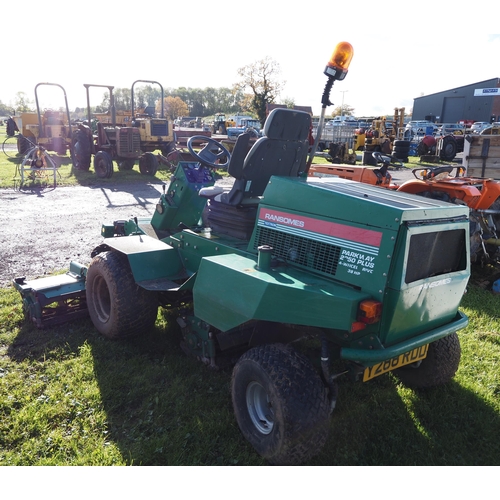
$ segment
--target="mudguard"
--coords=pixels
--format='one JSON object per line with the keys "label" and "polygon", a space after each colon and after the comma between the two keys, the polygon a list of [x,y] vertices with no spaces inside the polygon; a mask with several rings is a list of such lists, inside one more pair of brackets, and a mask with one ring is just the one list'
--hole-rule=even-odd
{"label": "mudguard", "polygon": [[122,253],[127,256],[136,283],[143,288],[159,291],[173,290],[178,289],[179,285],[173,281],[190,277],[186,273],[177,250],[166,243],[152,237],[145,235],[130,235],[132,236],[109,238],[105,240],[106,246]]}

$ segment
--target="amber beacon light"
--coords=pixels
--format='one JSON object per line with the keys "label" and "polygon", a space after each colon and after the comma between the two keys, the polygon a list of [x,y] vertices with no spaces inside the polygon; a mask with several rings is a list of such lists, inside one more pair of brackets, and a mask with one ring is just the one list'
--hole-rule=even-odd
{"label": "amber beacon light", "polygon": [[351,44],[347,42],[341,42],[337,44],[327,65],[324,72],[327,76],[335,80],[343,80],[347,74],[349,66],[353,56],[353,48]]}
{"label": "amber beacon light", "polygon": [[306,176],[314,158],[322,133],[325,116],[326,107],[332,105],[330,99],[330,95],[333,85],[336,80],[343,80],[347,74],[349,66],[353,57],[353,48],[351,44],[347,42],[339,42],[336,46],[324,71],[324,73],[328,78],[327,82],[324,89],[321,100],[322,108],[320,117],[316,131],[316,135],[314,143],[309,153],[309,157],[306,166],[306,168],[302,175]]}

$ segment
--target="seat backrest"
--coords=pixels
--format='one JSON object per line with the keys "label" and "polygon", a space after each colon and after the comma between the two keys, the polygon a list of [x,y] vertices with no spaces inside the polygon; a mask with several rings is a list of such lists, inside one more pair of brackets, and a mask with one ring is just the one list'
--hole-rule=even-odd
{"label": "seat backrest", "polygon": [[305,168],[309,144],[308,139],[311,123],[311,117],[309,113],[285,108],[277,108],[271,111],[266,121],[263,130],[264,135],[256,141],[244,159],[242,164],[235,160],[230,162],[228,172],[236,179],[231,191],[222,195],[221,200],[225,204],[236,205],[241,204],[245,198],[255,198],[261,196],[269,181],[271,176],[296,176]]}
{"label": "seat backrest", "polygon": [[249,153],[250,135],[249,133],[243,133],[238,136],[235,143],[234,147],[231,153],[231,157],[228,166],[228,173],[237,180],[243,176],[243,168],[245,159],[248,153]]}

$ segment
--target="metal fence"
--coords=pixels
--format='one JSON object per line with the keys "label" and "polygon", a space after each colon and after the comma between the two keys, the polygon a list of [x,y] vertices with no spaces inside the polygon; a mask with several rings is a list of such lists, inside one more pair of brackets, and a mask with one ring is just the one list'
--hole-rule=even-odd
{"label": "metal fence", "polygon": [[[354,144],[354,136],[356,127],[346,125],[346,126],[323,127],[323,130],[321,135],[320,140],[327,144],[331,142],[338,143],[347,143],[349,148],[352,148]],[[313,128],[313,135],[316,139],[317,128]]]}

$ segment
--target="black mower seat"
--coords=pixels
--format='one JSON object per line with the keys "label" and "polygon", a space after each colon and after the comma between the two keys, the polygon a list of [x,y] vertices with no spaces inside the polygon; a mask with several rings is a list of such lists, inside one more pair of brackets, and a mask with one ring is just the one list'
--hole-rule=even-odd
{"label": "black mower seat", "polygon": [[236,179],[231,190],[210,198],[207,207],[207,223],[218,233],[241,239],[249,239],[254,227],[258,204],[269,181],[272,176],[296,176],[305,169],[309,144],[308,139],[311,123],[311,116],[305,112],[288,109],[276,108],[269,115],[264,126],[264,136],[258,139],[248,152],[250,134],[244,133],[238,137],[228,166],[228,173]]}
{"label": "black mower seat", "polygon": [[311,123],[311,117],[308,113],[285,108],[276,108],[269,114],[264,126],[264,136],[258,139],[244,158],[243,155],[248,149],[249,134],[243,134],[238,137],[228,168],[228,173],[236,179],[230,192],[222,194],[220,199],[222,203],[235,206],[243,203],[247,199],[258,199],[263,193],[271,176],[297,176],[299,172],[305,168],[309,144],[308,139]]}

